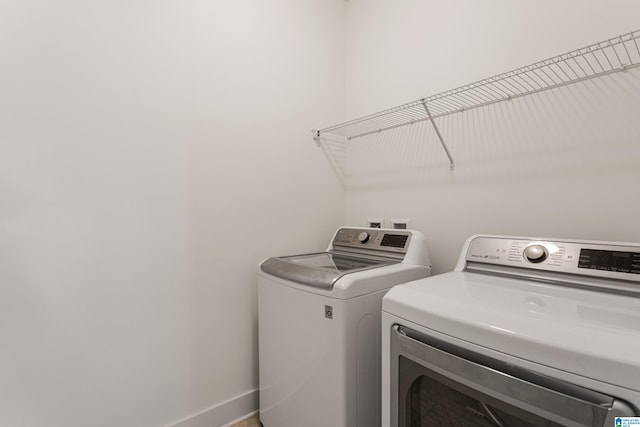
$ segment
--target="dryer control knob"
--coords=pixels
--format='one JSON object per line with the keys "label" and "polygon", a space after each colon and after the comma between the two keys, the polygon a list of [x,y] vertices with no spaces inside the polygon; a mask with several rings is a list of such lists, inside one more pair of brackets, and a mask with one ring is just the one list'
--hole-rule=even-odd
{"label": "dryer control knob", "polygon": [[543,261],[547,258],[548,254],[547,249],[542,245],[533,244],[525,248],[523,254],[525,258],[529,261],[533,263],[539,263]]}
{"label": "dryer control knob", "polygon": [[369,233],[363,231],[358,235],[358,239],[361,243],[365,243],[369,240],[370,236]]}

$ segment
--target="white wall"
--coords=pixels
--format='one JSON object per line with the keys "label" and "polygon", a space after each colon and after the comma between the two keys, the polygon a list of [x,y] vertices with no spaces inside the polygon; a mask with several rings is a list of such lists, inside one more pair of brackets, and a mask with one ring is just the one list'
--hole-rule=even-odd
{"label": "white wall", "polygon": [[344,0],[148,1],[0,1],[0,363],[0,426],[157,426],[171,424],[257,389],[256,267],[265,256],[321,249],[344,218],[344,191],[333,170],[310,138],[310,127],[344,118]]}
{"label": "white wall", "polygon": [[458,165],[452,174],[429,126],[406,129],[375,140],[350,143],[347,153],[325,158],[310,140],[309,129],[361,115],[451,88],[635,29],[639,8],[637,1],[495,1],[284,0],[236,2],[195,0],[146,2],[9,0],[0,2],[0,395],[0,426],[164,426],[200,413],[210,413],[237,396],[255,395],[257,384],[255,266],[265,256],[322,249],[329,234],[346,219],[348,223],[363,223],[368,216],[407,217],[430,238],[435,273],[451,269],[464,238],[476,231],[640,241],[640,231],[634,226],[640,207],[630,192],[639,181],[638,114],[639,70],[443,120],[440,125]]}
{"label": "white wall", "polygon": [[[455,160],[457,168],[451,173],[446,157],[428,122],[348,143],[344,181],[347,192],[347,223],[363,224],[368,217],[411,218],[411,226],[428,235],[435,274],[452,269],[465,239],[472,234],[487,233],[627,241],[640,241],[637,219],[640,215],[636,187],[640,180],[640,128],[636,125],[640,110],[640,69],[634,69],[616,75],[436,120]],[[637,29],[640,3],[632,0],[601,1],[581,0],[514,2],[509,0],[403,1],[375,0],[350,0],[347,9],[347,116],[353,118],[441,92]]]}

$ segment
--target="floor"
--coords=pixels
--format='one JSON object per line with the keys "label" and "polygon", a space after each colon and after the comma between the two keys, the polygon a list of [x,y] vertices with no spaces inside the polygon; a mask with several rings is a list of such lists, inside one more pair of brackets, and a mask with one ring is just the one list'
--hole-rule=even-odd
{"label": "floor", "polygon": [[234,425],[231,427],[261,427],[261,425],[257,414],[254,416],[248,419]]}

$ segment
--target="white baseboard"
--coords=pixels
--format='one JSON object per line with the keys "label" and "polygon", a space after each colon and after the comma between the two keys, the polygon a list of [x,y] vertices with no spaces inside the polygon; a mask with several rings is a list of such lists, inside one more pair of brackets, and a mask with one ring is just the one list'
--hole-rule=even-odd
{"label": "white baseboard", "polygon": [[243,420],[257,413],[259,406],[259,394],[257,389],[236,397],[192,416],[171,426],[174,427],[230,427],[234,424]]}

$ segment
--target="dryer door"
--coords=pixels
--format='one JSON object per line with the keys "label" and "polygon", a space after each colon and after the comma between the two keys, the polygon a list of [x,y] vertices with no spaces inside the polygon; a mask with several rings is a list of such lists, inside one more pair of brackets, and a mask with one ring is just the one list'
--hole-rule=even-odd
{"label": "dryer door", "polygon": [[635,416],[634,410],[626,403],[605,395],[527,370],[465,349],[401,326],[395,325],[391,340],[391,411],[393,427],[424,427],[428,426],[449,427],[529,427],[548,426],[591,427],[614,426],[614,417]]}

